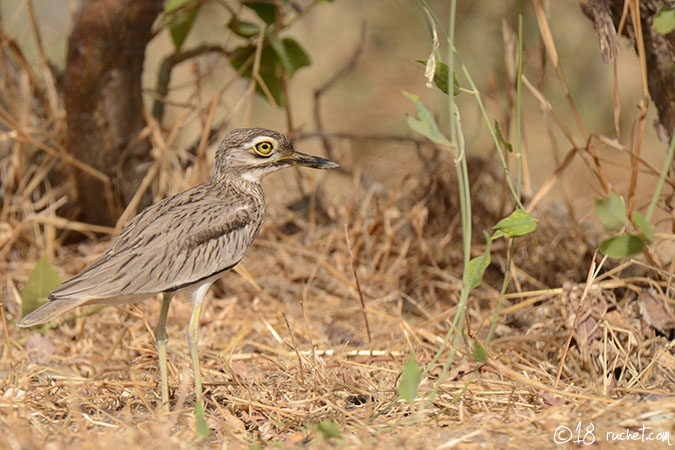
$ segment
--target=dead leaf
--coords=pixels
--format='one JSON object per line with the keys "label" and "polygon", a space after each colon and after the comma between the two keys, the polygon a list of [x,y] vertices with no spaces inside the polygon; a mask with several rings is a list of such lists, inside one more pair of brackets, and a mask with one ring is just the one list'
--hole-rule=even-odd
{"label": "dead leaf", "polygon": [[638,302],[642,318],[652,327],[667,335],[671,330],[675,328],[675,315],[672,310],[662,301],[655,298],[651,293],[649,289],[643,289],[638,296]]}
{"label": "dead leaf", "polygon": [[593,341],[602,338],[602,333],[597,325],[597,321],[592,316],[588,316],[587,319],[579,323],[577,326],[576,334],[579,339],[580,343],[588,345]]}
{"label": "dead leaf", "polygon": [[55,354],[55,349],[50,340],[40,333],[32,333],[29,337],[26,343],[26,349],[35,363],[44,365],[49,363],[53,358],[51,357]]}
{"label": "dead leaf", "polygon": [[285,438],[284,443],[286,446],[300,443],[304,438],[305,437],[303,432],[302,431],[298,431],[294,432]]}
{"label": "dead leaf", "polygon": [[449,380],[456,380],[465,374],[469,373],[472,369],[471,363],[465,358],[464,358],[450,370],[448,377]]}
{"label": "dead leaf", "polygon": [[551,406],[555,406],[565,404],[567,401],[566,397],[549,395],[548,393],[541,393],[542,401],[543,399],[544,404]]}

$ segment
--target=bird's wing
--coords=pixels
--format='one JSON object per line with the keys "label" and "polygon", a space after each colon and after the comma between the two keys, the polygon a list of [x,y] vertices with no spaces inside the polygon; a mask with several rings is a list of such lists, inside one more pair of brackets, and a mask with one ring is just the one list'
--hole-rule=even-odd
{"label": "bird's wing", "polygon": [[156,293],[177,290],[226,270],[237,264],[259,231],[263,218],[263,206],[252,199],[240,196],[227,196],[223,198],[199,186],[151,206],[135,218],[101,256],[82,272],[50,293],[50,300],[82,298],[103,299],[142,294],[152,295]]}

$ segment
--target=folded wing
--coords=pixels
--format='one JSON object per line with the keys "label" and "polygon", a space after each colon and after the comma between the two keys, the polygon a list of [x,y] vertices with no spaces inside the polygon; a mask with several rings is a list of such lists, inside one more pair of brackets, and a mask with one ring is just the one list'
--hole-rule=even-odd
{"label": "folded wing", "polygon": [[151,295],[161,292],[177,290],[224,271],[238,263],[259,231],[263,217],[263,208],[255,197],[230,195],[226,192],[214,191],[199,186],[155,204],[137,216],[111,244],[107,251],[82,272],[50,293],[50,300],[69,299],[111,299],[128,296]]}

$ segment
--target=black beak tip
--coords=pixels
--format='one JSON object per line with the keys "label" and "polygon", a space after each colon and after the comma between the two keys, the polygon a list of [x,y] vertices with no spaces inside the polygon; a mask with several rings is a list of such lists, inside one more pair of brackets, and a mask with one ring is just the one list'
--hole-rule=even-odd
{"label": "black beak tip", "polygon": [[339,164],[331,160],[311,155],[296,152],[293,158],[293,160],[296,165],[308,167],[318,169],[335,169],[341,167]]}

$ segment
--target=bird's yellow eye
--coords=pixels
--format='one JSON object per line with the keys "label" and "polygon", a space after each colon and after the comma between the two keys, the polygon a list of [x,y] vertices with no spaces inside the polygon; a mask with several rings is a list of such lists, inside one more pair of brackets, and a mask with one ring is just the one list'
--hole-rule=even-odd
{"label": "bird's yellow eye", "polygon": [[271,142],[267,141],[263,141],[256,144],[255,145],[255,152],[259,155],[263,157],[267,157],[271,155],[273,149],[273,145]]}

